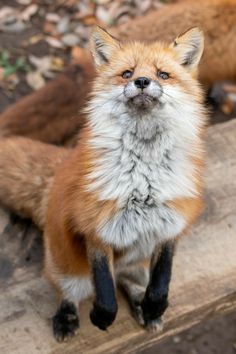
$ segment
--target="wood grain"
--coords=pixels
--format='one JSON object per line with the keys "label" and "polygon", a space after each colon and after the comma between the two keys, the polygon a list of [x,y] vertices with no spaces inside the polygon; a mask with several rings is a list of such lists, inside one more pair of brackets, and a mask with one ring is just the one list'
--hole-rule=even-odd
{"label": "wood grain", "polygon": [[91,305],[90,300],[81,305],[81,329],[78,335],[69,342],[62,344],[56,343],[51,334],[50,319],[55,309],[56,303],[55,294],[40,274],[42,263],[42,246],[40,237],[32,226],[26,230],[23,224],[16,223],[15,227],[6,226],[9,222],[9,214],[1,209],[0,219],[0,354],[7,354],[39,354],[110,353],[137,353],[139,349],[151,346],[158,341],[193,325],[208,317],[233,310],[236,306],[236,154],[236,119],[226,123],[208,128],[207,141],[208,161],[206,175],[206,210],[198,224],[188,236],[180,240],[174,263],[173,280],[171,284],[170,299],[170,306],[165,316],[165,327],[162,334],[156,335],[148,333],[137,325],[130,315],[125,301],[120,295],[118,317],[114,325],[106,332],[102,332],[91,325],[88,316]]}

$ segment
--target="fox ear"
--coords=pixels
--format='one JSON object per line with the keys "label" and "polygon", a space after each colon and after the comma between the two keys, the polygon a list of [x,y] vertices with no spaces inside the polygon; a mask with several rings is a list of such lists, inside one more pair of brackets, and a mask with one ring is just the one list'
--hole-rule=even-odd
{"label": "fox ear", "polygon": [[177,55],[177,59],[179,60],[180,64],[191,70],[196,69],[203,53],[204,47],[204,36],[202,31],[199,28],[195,27],[177,37],[171,45]]}
{"label": "fox ear", "polygon": [[90,42],[90,49],[94,59],[96,67],[97,66],[99,66],[103,64],[108,63],[111,56],[114,51],[120,48],[120,44],[119,41],[112,36],[105,30],[98,26],[97,25],[92,32]]}

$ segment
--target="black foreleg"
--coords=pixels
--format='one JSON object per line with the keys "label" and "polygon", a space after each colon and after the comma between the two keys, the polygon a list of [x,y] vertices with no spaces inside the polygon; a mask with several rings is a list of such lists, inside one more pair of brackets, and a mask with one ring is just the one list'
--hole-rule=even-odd
{"label": "black foreleg", "polygon": [[168,242],[163,244],[160,251],[159,251],[158,255],[154,254],[152,258],[151,266],[150,279],[149,283],[146,290],[144,298],[141,305],[143,312],[144,321],[147,326],[154,321],[159,320],[167,308],[168,306],[168,297],[169,285],[171,278],[172,264],[174,252],[174,242]]}

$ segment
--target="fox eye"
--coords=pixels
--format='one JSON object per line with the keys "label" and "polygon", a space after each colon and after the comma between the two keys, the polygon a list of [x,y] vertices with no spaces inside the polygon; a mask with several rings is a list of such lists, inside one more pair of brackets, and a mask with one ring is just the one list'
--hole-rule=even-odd
{"label": "fox eye", "polygon": [[122,73],[122,77],[125,79],[128,79],[132,77],[133,76],[133,72],[129,70],[127,70]]}
{"label": "fox eye", "polygon": [[170,77],[169,73],[162,71],[158,71],[157,76],[164,80],[170,79],[168,78]]}

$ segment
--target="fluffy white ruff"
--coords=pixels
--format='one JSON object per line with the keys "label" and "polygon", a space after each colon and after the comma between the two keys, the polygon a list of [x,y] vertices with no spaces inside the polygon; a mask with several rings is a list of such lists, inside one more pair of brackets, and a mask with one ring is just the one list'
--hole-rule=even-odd
{"label": "fluffy white ruff", "polygon": [[90,144],[95,150],[101,152],[101,157],[96,163],[96,167],[89,177],[91,182],[89,189],[96,192],[101,200],[117,200],[118,211],[112,219],[104,220],[97,228],[98,235],[106,242],[119,249],[135,245],[145,253],[150,254],[158,242],[174,238],[185,228],[186,222],[182,216],[167,206],[166,202],[178,198],[195,196],[197,192],[193,180],[194,167],[189,158],[189,154],[198,156],[197,146],[199,146],[199,128],[203,125],[204,117],[200,104],[195,101],[193,96],[184,92],[178,86],[165,85],[159,104],[146,114],[137,111],[135,115],[128,109],[123,91],[123,86],[119,86],[108,92],[99,93],[91,102],[89,108],[89,123],[92,133]]}

